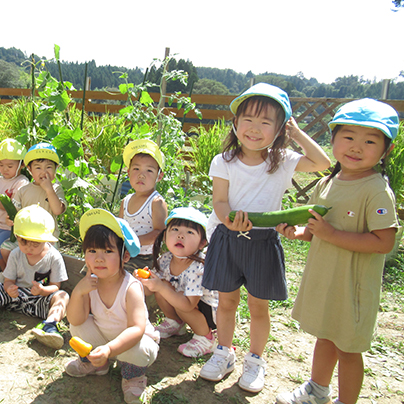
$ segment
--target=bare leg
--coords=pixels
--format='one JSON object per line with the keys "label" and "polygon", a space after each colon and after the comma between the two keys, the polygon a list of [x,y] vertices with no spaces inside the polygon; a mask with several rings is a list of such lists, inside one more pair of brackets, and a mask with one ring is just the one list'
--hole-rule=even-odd
{"label": "bare leg", "polygon": [[313,361],[312,368],[312,373],[311,377],[313,381],[320,385],[325,387],[330,385],[334,369],[338,359],[337,353],[337,349],[334,343],[328,340],[324,339],[317,339],[314,351]]}
{"label": "bare leg", "polygon": [[267,342],[270,330],[270,316],[268,306],[268,300],[260,299],[254,297],[248,294],[248,305],[250,312],[251,317],[250,334],[250,352],[262,356]]}
{"label": "bare leg", "polygon": [[197,308],[189,312],[182,312],[178,311],[177,313],[183,321],[189,325],[194,333],[194,334],[206,336],[209,333],[210,329],[205,317]]}
{"label": "bare leg", "polygon": [[232,292],[227,293],[219,292],[219,303],[217,313],[217,327],[218,341],[220,345],[230,348],[232,345],[235,326],[235,318],[236,312],[240,299],[240,292],[241,291],[237,290]]}
{"label": "bare leg", "polygon": [[352,404],[356,403],[362,386],[363,380],[364,370],[362,354],[360,353],[348,353],[338,350],[338,361],[339,359],[338,368],[339,400],[345,404]]}
{"label": "bare leg", "polygon": [[182,320],[178,315],[175,309],[171,304],[167,302],[167,300],[163,298],[161,294],[157,293],[155,293],[156,302],[167,318],[174,320],[180,323],[182,322]]}
{"label": "bare leg", "polygon": [[52,297],[50,305],[51,306],[46,321],[54,321],[58,322],[65,316],[66,310],[67,305],[69,301],[69,295],[65,292],[60,290]]}

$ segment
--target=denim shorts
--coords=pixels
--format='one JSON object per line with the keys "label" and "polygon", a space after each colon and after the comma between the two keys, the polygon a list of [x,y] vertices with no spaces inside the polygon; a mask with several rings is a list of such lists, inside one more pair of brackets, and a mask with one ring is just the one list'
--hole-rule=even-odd
{"label": "denim shorts", "polygon": [[285,276],[284,254],[278,232],[272,229],[255,229],[245,232],[231,231],[221,223],[213,233],[206,255],[202,285],[208,289],[223,292],[232,292],[244,285],[248,292],[254,297],[267,300],[287,300],[287,288]]}

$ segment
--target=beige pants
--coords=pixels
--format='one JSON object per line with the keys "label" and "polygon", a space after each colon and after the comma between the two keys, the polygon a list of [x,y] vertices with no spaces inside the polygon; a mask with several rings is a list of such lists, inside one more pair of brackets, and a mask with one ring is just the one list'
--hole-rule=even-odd
{"label": "beige pants", "polygon": [[[143,367],[149,366],[156,360],[159,348],[159,346],[151,337],[144,335],[138,344],[126,351],[120,354],[115,358],[109,358],[136,365],[136,366]],[[95,347],[107,344],[109,340],[105,338],[98,328],[94,321],[93,315],[90,315],[86,321],[79,326],[70,325],[70,332],[72,336],[77,336],[89,343],[95,348]]]}

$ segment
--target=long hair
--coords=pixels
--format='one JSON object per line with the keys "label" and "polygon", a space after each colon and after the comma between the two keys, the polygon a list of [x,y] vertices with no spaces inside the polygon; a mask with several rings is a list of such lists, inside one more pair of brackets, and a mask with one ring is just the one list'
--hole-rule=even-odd
{"label": "long hair", "polygon": [[122,259],[124,251],[124,244],[123,239],[117,236],[115,232],[103,225],[98,224],[90,227],[87,231],[82,244],[82,249],[84,253],[89,249],[103,249],[107,248],[112,249],[114,246],[113,242],[115,241],[115,244],[118,250],[120,257],[120,271],[124,274],[123,265],[123,261]]}
{"label": "long hair", "polygon": [[[280,104],[271,98],[263,96],[254,96],[248,98],[239,105],[236,115],[233,119],[233,125],[230,131],[224,141],[224,146],[222,154],[224,160],[229,162],[234,159],[234,158],[243,154],[241,145],[239,142],[234,129],[234,124],[237,118],[246,112],[247,109],[251,107],[255,117],[258,116],[269,107],[275,108],[276,118],[276,133],[279,133],[271,148],[271,152],[269,154],[269,164],[268,173],[274,173],[278,168],[285,155],[285,149],[289,143],[290,140],[286,133],[286,125],[283,123],[285,119],[285,113]],[[268,154],[268,149],[264,149],[262,152],[262,158],[266,161]]]}
{"label": "long hair", "polygon": [[[330,175],[327,177],[326,182],[327,183],[341,171],[341,166],[340,162],[337,161]],[[381,159],[381,161],[379,165],[381,170],[381,173],[384,178],[387,178],[386,174],[387,156],[385,155],[385,157]],[[391,144],[391,139],[384,135],[384,139],[385,145],[384,154],[387,152]],[[343,125],[336,125],[332,131],[331,144],[334,140],[337,133],[342,126]]]}
{"label": "long hair", "polygon": [[[153,247],[153,266],[158,272],[162,272],[158,260],[164,242],[164,238],[167,230],[173,226],[183,226],[191,228],[197,231],[201,238],[201,242],[206,240],[206,233],[204,228],[199,224],[189,220],[179,218],[175,218],[170,221],[166,229],[162,230],[155,240]],[[192,260],[204,264],[204,259],[198,255],[199,251],[187,257]]]}

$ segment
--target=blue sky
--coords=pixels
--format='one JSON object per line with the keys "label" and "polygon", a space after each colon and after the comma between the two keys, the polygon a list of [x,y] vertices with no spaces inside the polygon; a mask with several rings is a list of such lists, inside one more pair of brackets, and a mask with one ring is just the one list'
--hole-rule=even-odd
{"label": "blue sky", "polygon": [[94,59],[98,65],[107,64],[119,66],[147,68],[155,58],[163,59],[166,46],[176,58],[190,59],[195,66],[229,68],[241,73],[246,73],[250,70],[255,74],[270,72],[293,75],[302,72],[306,78],[315,77],[321,82],[329,83],[345,75],[357,75],[369,79],[396,79],[404,68],[403,32],[404,20],[404,9],[393,13],[391,0],[341,0],[332,2],[321,0],[258,0],[240,1],[206,0],[202,2],[184,1],[171,2],[160,0],[144,2],[122,0],[108,3],[91,0],[71,0],[67,2],[44,0],[37,2],[30,0],[2,3],[2,14],[0,47],[17,47],[28,54],[32,53],[49,58],[53,57],[53,45],[58,44],[61,48],[61,60],[84,62]]}

